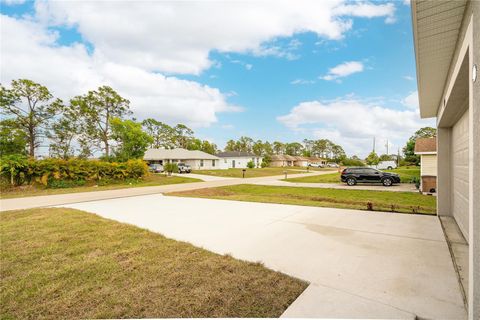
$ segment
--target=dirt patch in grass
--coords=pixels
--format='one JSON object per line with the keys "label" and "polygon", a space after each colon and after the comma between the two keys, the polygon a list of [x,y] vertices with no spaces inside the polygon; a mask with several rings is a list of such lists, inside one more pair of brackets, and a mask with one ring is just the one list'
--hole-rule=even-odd
{"label": "dirt patch in grass", "polygon": [[0,213],[1,249],[1,280],[0,303],[1,317],[6,319],[13,318],[33,319],[46,318],[158,318],[181,317],[279,317],[307,286],[305,282],[265,268],[261,264],[241,261],[228,256],[221,256],[185,243],[172,240],[139,228],[115,222],[77,210],[58,208],[45,208]]}

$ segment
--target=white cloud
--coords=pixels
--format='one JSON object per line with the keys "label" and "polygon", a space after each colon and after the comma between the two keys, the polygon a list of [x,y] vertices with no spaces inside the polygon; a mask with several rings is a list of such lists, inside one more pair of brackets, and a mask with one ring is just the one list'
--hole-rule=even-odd
{"label": "white cloud", "polygon": [[403,4],[409,6],[411,4],[411,0],[403,0]]}
{"label": "white cloud", "polygon": [[416,79],[414,77],[407,75],[406,75],[402,77],[406,80],[413,81]]}
{"label": "white cloud", "polygon": [[418,91],[413,91],[415,92],[412,92],[401,101],[403,105],[412,110],[418,110],[419,106],[419,104]]}
{"label": "white cloud", "polygon": [[137,67],[119,63],[107,61],[104,56],[97,52],[90,56],[84,45],[78,43],[70,46],[61,46],[57,44],[57,33],[49,32],[37,23],[25,20],[19,20],[1,15],[1,32],[2,42],[0,59],[1,75],[1,84],[8,85],[12,79],[23,78],[28,78],[45,85],[58,97],[67,100],[75,95],[83,94],[102,85],[110,85],[123,96],[131,101],[131,107],[137,118],[152,117],[171,123],[181,122],[194,127],[207,126],[217,121],[217,113],[222,112],[240,111],[238,107],[232,105],[227,102],[227,95],[214,88],[192,81],[182,80],[175,77],[167,77],[161,74],[147,71]]}
{"label": "white cloud", "polygon": [[310,84],[314,84],[315,82],[314,80],[298,79],[296,79],[292,81],[291,80],[290,84],[297,85],[303,85]]}
{"label": "white cloud", "polygon": [[[292,108],[288,114],[278,117],[277,120],[292,130],[301,132],[303,135],[308,134],[316,138],[327,138],[343,146],[348,154],[355,154],[364,157],[371,151],[373,136],[380,141],[388,139],[391,144],[391,150],[395,151],[403,146],[408,138],[419,128],[428,125],[432,125],[432,120],[421,120],[417,111],[411,110],[400,110],[392,109],[353,98],[348,97],[331,101],[315,101],[303,102]],[[377,152],[381,153],[386,152],[380,146]]]}
{"label": "white cloud", "polygon": [[355,73],[362,72],[364,69],[364,64],[358,61],[348,61],[350,62],[345,62],[334,67],[330,69],[329,70],[328,74],[321,77],[320,76],[321,79],[329,81],[334,80],[341,78],[346,77]]}
{"label": "white cloud", "polygon": [[181,1],[154,1],[147,4],[142,2],[88,1],[42,1],[37,3],[37,18],[50,25],[64,25],[76,27],[83,37],[94,46],[95,52],[116,63],[133,65],[147,70],[174,73],[198,74],[212,65],[208,54],[213,50],[223,52],[252,53],[258,55],[271,55],[294,59],[298,56],[291,51],[300,45],[297,40],[283,47],[272,44],[276,39],[308,31],[316,33],[319,37],[330,39],[341,39],[346,31],[352,28],[352,17],[362,17],[367,18],[384,17],[389,21],[394,18],[395,7],[391,4],[374,4],[367,2],[352,4],[343,0],[320,1],[312,0],[282,1],[274,0],[240,2],[226,1],[222,2],[216,1],[185,2]]}
{"label": "white cloud", "polygon": [[336,14],[356,16],[357,17],[365,17],[369,18],[380,17],[386,17],[385,20],[386,23],[394,23],[396,20],[394,15],[395,11],[395,7],[393,3],[379,4],[375,4],[368,2],[359,2],[357,3],[344,5],[335,9],[334,11]]}

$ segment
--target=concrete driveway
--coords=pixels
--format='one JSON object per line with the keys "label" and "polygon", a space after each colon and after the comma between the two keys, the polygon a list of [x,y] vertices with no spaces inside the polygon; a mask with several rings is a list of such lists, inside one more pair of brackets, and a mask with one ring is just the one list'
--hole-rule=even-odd
{"label": "concrete driveway", "polygon": [[131,224],[157,232],[174,239],[185,241],[221,254],[229,253],[238,258],[250,261],[260,261],[270,268],[308,281],[312,283],[285,312],[286,317],[415,319],[415,316],[428,319],[465,319],[465,310],[457,279],[439,221],[437,217],[298,206],[187,198],[168,197],[156,194],[142,196],[71,204],[66,207],[88,211],[110,219]]}

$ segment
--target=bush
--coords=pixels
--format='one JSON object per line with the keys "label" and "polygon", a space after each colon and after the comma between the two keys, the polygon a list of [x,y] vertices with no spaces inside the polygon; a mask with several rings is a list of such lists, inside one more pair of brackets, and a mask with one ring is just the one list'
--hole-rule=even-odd
{"label": "bush", "polygon": [[130,160],[122,163],[91,160],[71,159],[67,160],[59,159],[53,159],[37,160],[20,157],[13,158],[9,156],[0,159],[0,176],[4,179],[9,178],[11,186],[17,186],[27,183],[36,182],[48,187],[65,187],[83,184],[90,181],[94,181],[98,183],[103,180],[116,180],[123,181],[129,179],[138,179],[143,177],[148,174],[148,168],[143,160]]}
{"label": "bush", "polygon": [[344,159],[342,162],[343,165],[348,167],[357,166],[365,166],[365,165],[361,160],[351,159]]}
{"label": "bush", "polygon": [[164,171],[170,175],[174,172],[178,172],[178,165],[175,163],[166,163],[164,166]]}
{"label": "bush", "polygon": [[269,155],[265,155],[262,160],[261,167],[264,168],[269,166],[271,161],[271,157]]}
{"label": "bush", "polygon": [[247,161],[247,168],[251,169],[255,168],[255,165],[253,161],[251,159],[248,163]]}

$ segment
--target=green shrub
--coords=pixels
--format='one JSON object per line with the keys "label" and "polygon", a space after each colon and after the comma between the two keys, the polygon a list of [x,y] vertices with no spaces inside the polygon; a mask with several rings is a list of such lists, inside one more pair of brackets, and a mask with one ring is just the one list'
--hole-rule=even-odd
{"label": "green shrub", "polygon": [[[131,160],[119,163],[115,162],[107,162],[95,160],[69,159],[70,160],[56,159],[33,160],[22,157],[13,158],[9,156],[0,159],[0,175],[3,179],[8,178],[13,186],[21,185],[27,183],[36,182],[48,187],[67,187],[67,185],[81,184],[90,181],[115,180],[123,181],[129,179],[138,179],[143,177],[148,174],[148,168],[144,161],[140,160]],[[64,183],[59,183],[59,181],[64,181]]]}
{"label": "green shrub", "polygon": [[174,172],[178,172],[178,165],[175,163],[168,163],[164,164],[164,171],[170,175]]}
{"label": "green shrub", "polygon": [[51,188],[68,188],[81,186],[85,185],[86,182],[83,180],[77,180],[79,181],[71,180],[56,180],[54,179],[48,182],[48,187]]}
{"label": "green shrub", "polygon": [[356,166],[365,166],[364,162],[360,161],[362,160],[350,159],[346,159],[342,160],[342,165],[349,167]]}
{"label": "green shrub", "polygon": [[251,159],[248,163],[247,161],[247,168],[251,169],[255,168],[255,165],[253,161]]}

